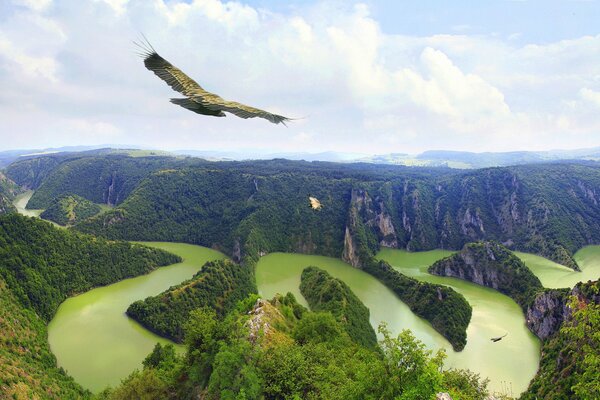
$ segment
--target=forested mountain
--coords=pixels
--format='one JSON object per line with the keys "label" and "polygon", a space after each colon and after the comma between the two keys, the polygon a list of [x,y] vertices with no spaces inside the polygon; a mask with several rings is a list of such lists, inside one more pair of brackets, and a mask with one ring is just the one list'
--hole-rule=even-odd
{"label": "forested mountain", "polygon": [[[28,208],[35,209],[44,209],[50,206],[53,199],[61,195],[72,194],[81,196],[95,203],[113,205],[121,203],[146,175],[159,169],[185,165],[190,159],[157,156],[149,157],[135,157],[119,154],[110,154],[102,156],[93,155],[89,156],[68,153],[64,155],[51,155],[19,161],[10,165],[6,171],[7,176],[22,186],[36,190],[28,204]],[[200,159],[193,162],[202,162]]]}
{"label": "forested mountain", "polygon": [[[149,174],[119,208],[89,223],[81,224],[80,229],[116,238],[179,240],[211,246],[215,245],[233,255],[238,241],[250,240],[265,251],[298,251],[337,256],[344,254],[347,261],[356,264],[356,259],[348,247],[352,245],[345,233],[352,204],[360,209],[360,217],[371,252],[380,245],[417,250],[438,248],[459,249],[466,243],[478,240],[497,240],[510,248],[536,253],[577,270],[572,253],[584,245],[596,243],[600,234],[600,168],[595,164],[558,164],[495,168],[459,173],[442,169],[434,172],[398,167],[394,173],[389,170],[357,165],[324,165],[322,171],[313,163],[278,162],[283,172],[273,172],[274,162],[212,163],[210,169],[203,167],[164,170]],[[324,205],[319,212],[307,208],[308,195],[316,197]]]}
{"label": "forested mountain", "polygon": [[136,320],[153,332],[181,343],[184,338],[184,326],[187,322],[192,311],[198,308],[209,307],[215,310],[219,316],[223,317],[236,306],[238,302],[245,299],[248,295],[257,291],[254,275],[253,266],[238,265],[228,260],[219,260],[206,263],[199,272],[190,279],[179,284],[158,295],[135,302],[127,309],[127,315]]}
{"label": "forested mountain", "polygon": [[541,282],[518,257],[505,247],[496,242],[476,242],[465,245],[461,251],[434,263],[429,269],[429,273],[436,275],[455,277],[469,281],[492,288],[512,298],[525,311],[532,303],[537,293],[543,289]]}
{"label": "forested mountain", "polygon": [[16,184],[9,179],[0,171],[0,215],[15,212],[17,209],[13,206],[12,202],[14,198],[21,190]]}
{"label": "forested mountain", "polygon": [[[552,319],[554,315],[558,314],[560,320],[554,331],[549,336],[544,338],[543,343],[539,370],[521,399],[526,400],[547,399],[551,400],[574,399],[596,399],[600,397],[600,281],[577,284],[569,293],[558,293],[562,299],[559,303],[557,309],[549,308],[546,300],[540,314],[543,319]],[[528,317],[532,316],[528,311]]]}
{"label": "forested mountain", "polygon": [[56,359],[48,344],[46,323],[32,310],[24,307],[15,297],[2,278],[0,276],[0,399],[34,399],[38,398],[61,399],[73,399],[91,397],[88,393],[61,369],[56,366]]}
{"label": "forested mountain", "polygon": [[43,211],[40,215],[41,218],[55,222],[61,226],[72,225],[91,217],[101,212],[102,208],[98,205],[80,196],[67,194],[56,197],[50,204],[48,208]]}
{"label": "forested mountain", "polygon": [[146,273],[159,266],[171,264],[180,261],[179,257],[163,251],[125,242],[114,242],[56,228],[47,222],[14,214],[10,214],[0,217],[0,275],[22,305],[35,311],[44,321],[49,321],[62,301],[68,296],[88,290],[96,286],[104,285],[130,277]]}
{"label": "forested mountain", "polygon": [[316,267],[308,267],[302,271],[300,289],[302,294],[308,302],[312,311],[319,312],[330,312],[341,324],[353,341],[363,346],[373,348],[378,344],[375,332],[369,321],[369,310],[343,281],[333,277],[323,270]]}
{"label": "forested mountain", "polygon": [[144,362],[144,370],[135,372],[118,387],[103,393],[103,399],[118,400],[145,398],[152,399],[317,399],[433,399],[438,392],[449,392],[455,399],[482,400],[487,396],[487,381],[469,371],[452,369],[443,372],[444,355],[440,353],[433,354],[408,331],[404,331],[397,337],[392,337],[384,325],[380,327],[383,339],[377,348],[361,346],[352,340],[341,324],[328,312],[310,312],[297,303],[292,294],[268,300],[249,297],[223,319],[218,318],[214,310],[204,308],[193,311],[186,327],[187,354],[183,357],[177,357],[172,347],[157,346]]}
{"label": "forested mountain", "polygon": [[31,399],[73,399],[91,397],[90,393],[84,390],[56,366],[56,360],[49,347],[46,324],[53,316],[58,306],[66,297],[89,289],[96,286],[112,283],[124,278],[142,274],[160,266],[179,261],[178,257],[166,252],[123,242],[113,242],[56,228],[50,223],[14,214],[0,216],[0,398]]}

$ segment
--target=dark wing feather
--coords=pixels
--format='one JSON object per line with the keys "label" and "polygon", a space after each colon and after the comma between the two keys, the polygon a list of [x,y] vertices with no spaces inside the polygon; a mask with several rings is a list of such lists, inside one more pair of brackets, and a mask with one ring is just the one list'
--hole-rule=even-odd
{"label": "dark wing feather", "polygon": [[163,58],[154,51],[147,53],[144,59],[144,64],[147,69],[151,71],[170,86],[174,90],[189,97],[201,95],[208,93],[196,82],[176,67]]}
{"label": "dark wing feather", "polygon": [[170,86],[174,90],[190,98],[190,100],[182,99],[171,99],[172,102],[192,111],[202,114],[217,116],[224,116],[223,112],[229,112],[243,119],[258,117],[263,118],[275,124],[284,123],[290,120],[289,118],[239,103],[231,101],[227,101],[217,95],[204,90],[200,85],[176,67],[160,56],[152,47],[148,42],[146,46],[135,43],[143,50],[144,64],[147,69],[151,71]]}
{"label": "dark wing feather", "polygon": [[215,111],[218,110],[231,113],[241,118],[245,119],[258,117],[263,118],[275,124],[281,123],[285,126],[285,122],[291,120],[290,118],[275,114],[259,109],[236,102],[223,100],[221,97],[206,92],[208,95],[200,96],[194,96],[193,100],[201,102],[205,107]]}
{"label": "dark wing feather", "polygon": [[179,105],[182,107],[199,114],[215,116],[220,117],[226,117],[225,113],[222,111],[217,111],[209,109],[205,107],[200,103],[196,102],[189,98],[174,98],[170,99],[171,103]]}

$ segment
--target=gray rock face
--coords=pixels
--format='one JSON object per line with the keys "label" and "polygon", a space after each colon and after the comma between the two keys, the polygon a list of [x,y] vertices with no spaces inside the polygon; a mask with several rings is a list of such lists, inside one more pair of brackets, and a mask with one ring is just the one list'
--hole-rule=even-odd
{"label": "gray rock face", "polygon": [[562,323],[566,320],[570,318],[572,311],[567,304],[570,297],[575,296],[584,301],[600,304],[600,294],[589,294],[585,295],[582,290],[582,284],[579,284],[571,290],[563,289],[548,289],[537,295],[533,302],[528,308],[526,314],[526,322],[528,327],[535,335],[544,340],[551,336],[559,330]]}
{"label": "gray rock face", "polygon": [[342,260],[346,262],[355,267],[360,267],[360,262],[356,253],[354,239],[350,233],[348,225],[345,230],[344,243],[344,247],[342,256]]}
{"label": "gray rock face", "polygon": [[353,189],[351,193],[351,199],[349,209],[348,221],[346,226],[344,240],[344,249],[342,255],[343,260],[356,267],[360,267],[360,261],[357,252],[357,244],[354,235],[359,225],[363,225],[378,238],[380,246],[394,248],[398,247],[398,241],[395,228],[390,214],[386,210],[383,201],[374,201],[366,191],[362,189]]}
{"label": "gray rock face", "polygon": [[547,290],[535,297],[533,304],[528,307],[526,314],[526,322],[529,329],[538,337],[543,340],[553,335],[560,327],[563,321],[569,317],[572,312],[566,304],[567,298],[566,291],[556,290]]}

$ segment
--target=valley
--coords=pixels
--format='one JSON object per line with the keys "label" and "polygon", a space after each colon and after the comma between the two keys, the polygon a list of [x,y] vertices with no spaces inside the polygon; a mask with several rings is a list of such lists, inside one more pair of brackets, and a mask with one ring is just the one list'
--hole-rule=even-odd
{"label": "valley", "polygon": [[[308,266],[316,266],[343,281],[370,310],[370,324],[375,328],[384,321],[394,337],[407,328],[430,350],[444,349],[447,355],[444,368],[468,369],[490,380],[488,388],[493,393],[517,396],[527,389],[539,366],[541,341],[526,327],[523,311],[515,301],[497,291],[459,279],[428,274],[427,267],[455,251],[435,249],[437,243],[457,250],[461,243],[484,237],[527,237],[526,228],[534,221],[538,224],[526,247],[512,242],[512,250],[547,288],[570,288],[578,282],[600,277],[600,246],[588,245],[576,251],[581,245],[596,242],[593,232],[598,228],[596,219],[569,221],[565,202],[553,204],[548,192],[532,186],[526,192],[518,181],[526,170],[477,172],[432,171],[391,168],[402,173],[396,176],[386,167],[322,166],[282,162],[214,163],[219,168],[209,169],[199,160],[167,160],[175,169],[160,170],[161,160],[143,158],[134,175],[125,179],[102,169],[100,179],[106,183],[87,188],[80,185],[72,162],[87,165],[87,180],[96,163],[121,168],[127,175],[133,159],[105,161],[95,156],[73,160],[53,156],[58,164],[44,170],[37,204],[48,205],[77,188],[76,201],[105,201],[100,214],[70,220],[73,225],[67,232],[79,231],[114,240],[128,239],[181,256],[182,262],[75,295],[62,302],[48,326],[48,341],[59,365],[85,388],[97,393],[108,385],[115,386],[138,367],[157,342],[165,346],[173,342],[154,334],[158,317],[174,315],[174,308],[158,306],[189,287],[173,288],[190,278],[208,261],[229,257],[254,270],[259,295],[268,299],[291,292],[301,305],[308,306],[299,289],[301,272]],[[582,193],[570,192],[580,208],[595,215],[593,181],[585,183],[584,170],[566,166],[563,172],[574,172],[579,178],[574,184]],[[444,329],[455,322],[453,312],[461,312],[461,301],[469,308],[466,328],[466,346],[448,340],[462,328]],[[132,303],[156,295],[154,302],[140,309],[150,322],[145,328],[124,313]],[[19,213],[38,218],[43,210],[28,210],[27,203],[39,193],[29,189],[12,200]],[[488,193],[466,193],[467,199],[457,200],[458,185],[471,185]],[[567,263],[570,269],[539,255],[515,251],[529,248]],[[201,304],[192,299],[196,292],[188,291],[179,304]],[[569,237],[558,228],[566,222],[576,235]],[[323,207],[311,208],[310,195],[316,195]],[[561,218],[553,220],[535,213],[551,211]],[[114,195],[115,185],[123,185],[125,198]],[[490,186],[501,180],[500,196]],[[20,164],[17,170],[23,175],[29,166]],[[311,171],[311,180],[295,169]],[[546,239],[554,233],[558,232],[559,241]],[[182,324],[188,311],[175,318]],[[186,348],[177,344],[175,352],[184,353]],[[383,278],[377,268],[390,269]],[[436,202],[435,210],[428,209],[430,200]],[[498,343],[489,340],[508,334]],[[450,295],[454,303],[443,301]],[[484,213],[479,204],[490,208]]]}
{"label": "valley", "polygon": [[[156,343],[166,344],[172,342],[152,333],[125,315],[125,311],[132,302],[154,295],[189,278],[208,261],[224,258],[223,254],[203,247],[178,243],[144,242],[145,245],[165,250],[180,256],[184,260],[180,263],[160,268],[148,274],[128,279],[106,286],[97,288],[70,298],[63,302],[48,327],[48,338],[52,351],[56,355],[59,366],[63,368],[85,388],[97,393],[108,385],[115,386],[135,369],[141,368],[142,361],[152,350]],[[179,346],[179,351],[183,351],[183,346]]]}

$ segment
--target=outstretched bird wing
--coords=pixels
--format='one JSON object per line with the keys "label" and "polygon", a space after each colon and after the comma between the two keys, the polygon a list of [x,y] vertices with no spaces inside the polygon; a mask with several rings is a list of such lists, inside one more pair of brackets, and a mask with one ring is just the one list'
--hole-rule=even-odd
{"label": "outstretched bird wing", "polygon": [[[174,90],[188,97],[192,103],[183,99],[172,99],[172,102],[190,110],[202,114],[218,116],[224,116],[223,112],[229,112],[243,119],[258,117],[263,118],[275,124],[284,123],[289,120],[289,118],[236,102],[232,101],[227,101],[215,94],[209,92],[205,90],[196,82],[179,69],[163,58],[150,46],[150,48],[143,47],[144,66],[164,81]],[[195,107],[193,103],[198,104]]]}

